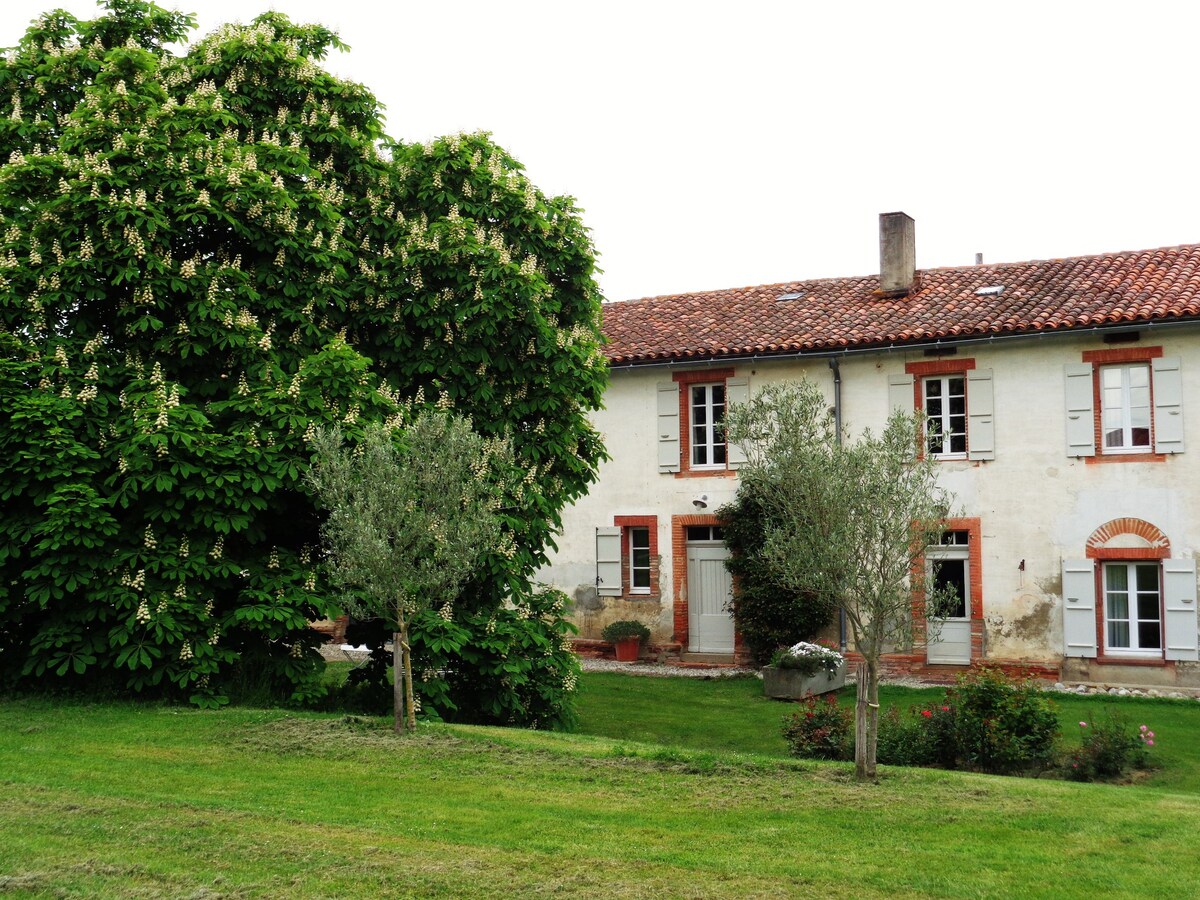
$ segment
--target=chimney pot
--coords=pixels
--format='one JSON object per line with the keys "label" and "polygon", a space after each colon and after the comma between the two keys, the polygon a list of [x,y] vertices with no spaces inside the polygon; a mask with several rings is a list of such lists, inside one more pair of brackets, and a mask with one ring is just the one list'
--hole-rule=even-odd
{"label": "chimney pot", "polygon": [[904,212],[880,213],[880,290],[886,294],[908,294],[914,286],[915,272],[915,221]]}
{"label": "chimney pot", "polygon": [[983,262],[983,255],[980,251],[975,254],[975,265],[981,265]]}

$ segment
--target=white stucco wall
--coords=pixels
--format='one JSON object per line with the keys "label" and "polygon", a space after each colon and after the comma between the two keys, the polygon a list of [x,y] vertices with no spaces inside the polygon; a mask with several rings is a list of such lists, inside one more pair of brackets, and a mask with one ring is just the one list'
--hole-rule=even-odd
{"label": "white stucco wall", "polygon": [[[1200,540],[1200,388],[1200,328],[1192,326],[1145,330],[1139,342],[1121,347],[1162,347],[1163,356],[1181,356],[1184,403],[1185,451],[1158,462],[1089,462],[1067,456],[1064,364],[1081,362],[1083,351],[1107,349],[1101,335],[1049,336],[961,346],[951,359],[974,359],[976,368],[993,370],[995,460],[942,462],[942,484],[957,495],[957,515],[980,518],[984,615],[988,657],[1058,663],[1063,655],[1060,599],[1062,559],[1084,557],[1086,539],[1102,524],[1124,515],[1144,520],[1160,528],[1171,541],[1171,557],[1193,557]],[[559,548],[539,577],[571,593],[595,580],[594,527],[613,524],[614,516],[657,515],[661,604],[607,599],[602,608],[577,614],[585,636],[595,636],[603,622],[633,611],[657,621],[657,638],[670,638],[672,593],[671,516],[693,514],[692,497],[709,493],[711,512],[735,495],[735,477],[678,477],[657,471],[656,384],[671,381],[672,373],[704,367],[681,365],[615,369],[604,409],[594,418],[613,459],[603,465],[591,493],[566,512]],[[840,358],[843,420],[853,433],[865,426],[880,429],[888,416],[888,375],[904,374],[905,364],[929,359],[918,351],[859,354]],[[749,376],[751,393],[771,381],[807,376],[822,386],[833,403],[833,376],[826,359],[740,361],[733,364],[738,376]]]}

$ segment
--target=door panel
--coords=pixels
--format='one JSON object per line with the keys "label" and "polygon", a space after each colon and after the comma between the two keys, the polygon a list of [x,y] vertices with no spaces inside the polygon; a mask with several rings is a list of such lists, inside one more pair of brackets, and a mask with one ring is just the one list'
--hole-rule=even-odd
{"label": "door panel", "polygon": [[722,546],[688,546],[689,648],[690,652],[732,653],[734,649],[734,630],[732,617],[728,607],[732,589],[732,579],[724,563],[728,556],[728,550]]}

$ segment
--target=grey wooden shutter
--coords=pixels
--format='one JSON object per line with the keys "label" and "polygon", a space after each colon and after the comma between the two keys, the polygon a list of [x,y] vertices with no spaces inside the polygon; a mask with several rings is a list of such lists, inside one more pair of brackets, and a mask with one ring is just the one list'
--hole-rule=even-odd
{"label": "grey wooden shutter", "polygon": [[679,409],[679,384],[674,382],[660,382],[657,386],[658,465],[660,473],[680,472],[680,432]]}
{"label": "grey wooden shutter", "polygon": [[1069,657],[1088,657],[1093,658],[1097,656],[1096,606],[1095,573],[1093,560],[1064,560],[1062,568],[1064,654]]}
{"label": "grey wooden shutter", "polygon": [[1163,563],[1163,573],[1165,658],[1169,660],[1198,660],[1198,634],[1196,564],[1194,559],[1165,559]]}
{"label": "grey wooden shutter", "polygon": [[600,596],[621,596],[622,590],[621,527],[596,527],[596,585]]}
{"label": "grey wooden shutter", "polygon": [[1178,453],[1184,451],[1184,439],[1182,405],[1182,389],[1179,357],[1166,357],[1152,360],[1153,377],[1155,453]]}
{"label": "grey wooden shutter", "polygon": [[990,460],[995,458],[993,377],[991,368],[967,371],[968,443],[968,459],[973,460]]}
{"label": "grey wooden shutter", "polygon": [[[749,402],[750,396],[748,377],[734,377],[726,380],[726,404],[744,404]],[[740,446],[727,442],[727,464],[730,469],[739,469],[746,461],[746,455]]]}
{"label": "grey wooden shutter", "polygon": [[1065,400],[1067,455],[1074,457],[1094,456],[1096,452],[1094,410],[1093,403],[1093,366],[1087,363],[1065,365]]}
{"label": "grey wooden shutter", "polygon": [[905,412],[911,412],[915,409],[914,402],[914,380],[911,374],[889,375],[888,384],[888,390],[889,416],[899,410]]}

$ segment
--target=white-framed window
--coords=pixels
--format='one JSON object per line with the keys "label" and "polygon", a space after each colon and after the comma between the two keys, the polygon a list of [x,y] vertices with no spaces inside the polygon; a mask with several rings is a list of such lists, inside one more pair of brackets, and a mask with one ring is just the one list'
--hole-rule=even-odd
{"label": "white-framed window", "polygon": [[726,387],[724,383],[692,384],[690,388],[691,469],[724,468],[726,464],[726,446],[724,426],[726,403]]}
{"label": "white-framed window", "polygon": [[1105,651],[1114,654],[1146,654],[1159,655],[1162,650],[1163,625],[1162,616],[1161,567],[1157,561],[1105,562],[1103,569]]}
{"label": "white-framed window", "polygon": [[994,460],[996,455],[992,369],[975,369],[975,360],[963,358],[948,364],[939,362],[934,369],[923,363],[907,363],[905,373],[888,375],[888,402],[890,410],[908,413],[916,408],[924,416],[926,434],[923,453],[940,460],[962,460],[981,461]]}
{"label": "white-framed window", "polygon": [[1113,358],[1110,351],[1085,351],[1082,363],[1069,363],[1064,366],[1067,455],[1073,457],[1092,457],[1099,454],[1135,462],[1145,460],[1150,453],[1167,455],[1185,452],[1181,358],[1160,356],[1162,347],[1146,347],[1138,349],[1136,357]]}
{"label": "white-framed window", "polygon": [[635,526],[627,529],[629,545],[628,563],[629,569],[629,587],[630,593],[643,594],[649,594],[651,590],[651,558],[650,529],[646,527]]}
{"label": "white-framed window", "polygon": [[1101,408],[1101,420],[1103,440],[1102,453],[1148,452],[1151,448],[1151,373],[1149,364],[1105,365],[1099,369]]}
{"label": "white-framed window", "polygon": [[926,423],[927,452],[932,456],[944,458],[966,458],[968,450],[967,439],[967,398],[965,373],[925,377],[922,382]]}

